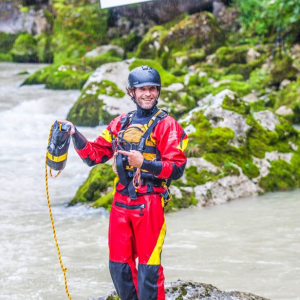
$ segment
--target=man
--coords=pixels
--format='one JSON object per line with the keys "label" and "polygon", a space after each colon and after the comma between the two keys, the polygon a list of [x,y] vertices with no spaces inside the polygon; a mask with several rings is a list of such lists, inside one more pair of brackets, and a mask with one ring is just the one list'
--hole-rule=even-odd
{"label": "man", "polygon": [[[86,164],[92,166],[99,163],[103,163],[113,157],[118,176],[118,180],[110,215],[109,236],[109,265],[111,276],[118,294],[122,300],[165,300],[163,267],[161,265],[161,255],[166,229],[166,223],[164,217],[164,203],[169,200],[168,186],[171,180],[176,180],[182,176],[186,163],[186,158],[183,152],[187,145],[187,137],[180,125],[163,111],[156,108],[161,86],[160,74],[154,69],[147,66],[142,66],[131,71],[128,78],[129,82],[127,92],[137,106],[137,110],[115,118],[94,142],[90,142],[69,122],[72,128],[71,132],[76,151]],[[136,266],[136,257],[139,261],[138,272]]]}

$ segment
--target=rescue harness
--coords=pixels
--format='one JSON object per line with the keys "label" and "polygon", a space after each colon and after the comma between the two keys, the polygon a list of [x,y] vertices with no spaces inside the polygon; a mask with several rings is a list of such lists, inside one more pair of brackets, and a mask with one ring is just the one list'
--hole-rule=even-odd
{"label": "rescue harness", "polygon": [[157,160],[161,160],[160,153],[156,146],[156,142],[151,135],[156,125],[168,115],[166,111],[160,110],[155,113],[147,124],[131,124],[136,111],[131,111],[121,119],[121,127],[116,137],[114,137],[111,131],[112,144],[114,152],[114,157],[113,170],[118,176],[117,186],[119,182],[127,188],[119,192],[122,194],[128,195],[132,200],[136,200],[138,195],[142,195],[136,192],[143,185],[147,185],[147,194],[154,194],[153,187],[165,187],[166,191],[163,195],[166,204],[170,201],[171,197],[169,189],[172,180],[159,179],[146,170],[135,168],[129,165],[127,156],[117,152],[120,150],[127,151],[134,150],[139,151],[143,156],[146,159],[150,161]]}

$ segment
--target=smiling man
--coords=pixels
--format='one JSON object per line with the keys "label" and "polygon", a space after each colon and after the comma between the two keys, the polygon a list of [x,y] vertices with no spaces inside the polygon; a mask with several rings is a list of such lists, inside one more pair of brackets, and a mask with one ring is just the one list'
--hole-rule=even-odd
{"label": "smiling man", "polygon": [[[71,133],[76,151],[86,164],[90,166],[105,162],[114,156],[114,167],[117,177],[116,189],[111,209],[109,231],[109,267],[113,282],[119,295],[122,300],[165,300],[163,267],[161,265],[161,253],[166,231],[166,224],[164,216],[164,206],[170,200],[169,187],[171,180],[179,179],[183,174],[186,163],[186,158],[183,152],[187,145],[187,136],[179,124],[164,111],[158,109],[157,104],[161,87],[161,79],[159,73],[154,69],[148,66],[142,66],[132,70],[129,75],[127,93],[136,104],[137,110],[115,118],[94,142],[89,142],[71,123],[67,121],[72,127]],[[137,257],[139,263],[137,271],[136,262]]]}

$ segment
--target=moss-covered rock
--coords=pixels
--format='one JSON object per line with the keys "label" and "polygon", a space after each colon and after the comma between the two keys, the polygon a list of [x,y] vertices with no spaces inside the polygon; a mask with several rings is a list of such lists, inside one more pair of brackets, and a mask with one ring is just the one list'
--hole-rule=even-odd
{"label": "moss-covered rock", "polygon": [[23,33],[25,34],[20,34],[15,41],[12,49],[10,52],[13,58],[13,61],[18,62],[38,62],[38,61],[37,40],[31,35],[27,33]]}
{"label": "moss-covered rock", "polygon": [[278,85],[285,79],[289,79],[294,80],[296,79],[297,70],[293,66],[293,60],[290,56],[286,55],[281,56],[277,55],[274,59],[273,63],[273,67],[271,68],[270,73],[271,84]]}
{"label": "moss-covered rock", "polygon": [[54,9],[57,16],[54,23],[52,44],[55,50],[54,61],[55,63],[64,61],[67,59],[74,59],[81,58],[86,52],[90,51],[98,45],[107,43],[107,31],[108,9],[99,9],[99,3],[97,2],[92,3],[83,1],[79,1],[67,4],[61,1],[54,3]]}
{"label": "moss-covered rock", "polygon": [[[182,120],[182,124],[189,133],[189,146],[187,150],[188,156],[201,158],[218,168],[213,171],[207,169],[207,163],[200,168],[191,166],[186,169],[184,178],[175,183],[179,189],[190,187],[201,205],[224,202],[221,197],[228,200],[238,196],[247,195],[239,193],[242,185],[244,190],[249,189],[249,195],[270,191],[299,187],[299,172],[295,175],[300,159],[299,149],[300,139],[299,134],[288,121],[281,118],[277,119],[270,111],[260,113],[265,118],[261,121],[253,112],[252,105],[227,92],[227,97],[224,92],[214,96],[208,97],[199,103],[200,107],[191,112],[186,118]],[[230,188],[229,184],[236,183]],[[233,143],[235,138],[238,143]],[[279,174],[282,167],[283,173]],[[235,184],[240,181],[240,185]],[[241,132],[245,133],[244,137]]]}
{"label": "moss-covered rock", "polygon": [[67,118],[70,121],[74,124],[80,126],[97,126],[101,123],[107,124],[116,116],[111,114],[103,109],[104,102],[101,98],[101,94],[102,95],[112,96],[116,98],[120,98],[124,97],[125,93],[118,88],[116,84],[107,80],[104,80],[99,83],[92,82],[83,90],[81,95],[69,112]]}
{"label": "moss-covered rock", "polygon": [[[275,105],[274,106],[274,110],[279,114],[296,124],[300,124],[300,76],[297,81],[298,82],[293,82],[288,85],[283,89],[279,91],[276,95]],[[284,106],[287,109],[291,109],[293,113],[284,114],[280,113],[280,112],[279,108]]]}
{"label": "moss-covered rock", "polygon": [[235,63],[231,64],[227,69],[226,67],[226,74],[240,74],[245,78],[243,79],[248,79],[249,77],[251,72],[260,67],[261,67],[264,62],[266,58],[266,56],[264,55],[257,59],[248,63],[242,64],[244,63]]}
{"label": "moss-covered rock", "polygon": [[163,66],[168,69],[173,69],[175,64],[181,65],[182,64],[190,65],[202,61],[205,57],[205,55],[211,53],[224,43],[224,35],[222,31],[218,26],[212,14],[205,12],[201,12],[190,16],[182,15],[179,20],[170,22],[161,26],[156,26],[150,29],[138,46],[137,55],[140,58],[146,58],[160,61]]}
{"label": "moss-covered rock", "polygon": [[43,68],[28,77],[21,85],[41,84],[45,84],[46,88],[53,89],[81,89],[91,74],[92,70],[91,68],[77,61],[65,61],[64,63],[60,63],[56,64]]}
{"label": "moss-covered rock", "polygon": [[37,37],[37,51],[38,61],[41,63],[52,63],[53,61],[54,54],[54,50],[52,47],[52,36],[49,34],[45,34],[43,33]]}
{"label": "moss-covered rock", "polygon": [[[229,300],[233,299],[238,300],[268,300],[268,299],[249,293],[234,291],[222,291],[215,287],[209,284],[199,283],[191,281],[183,281],[179,280],[176,282],[165,282],[165,289],[166,299],[183,300],[194,300],[199,299],[212,300],[216,299],[225,300]],[[93,299],[94,300],[118,300],[120,299],[115,291],[113,291],[107,295]]]}
{"label": "moss-covered rock", "polygon": [[9,58],[11,55],[7,53],[12,49],[16,39],[17,39],[18,35],[16,34],[12,34],[1,32],[0,33],[0,54],[2,58],[2,60],[0,57],[0,60],[5,61],[5,57]]}
{"label": "moss-covered rock", "polygon": [[168,111],[169,114],[176,119],[180,118],[183,115],[192,109],[196,106],[196,102],[194,98],[189,95],[188,92],[183,91],[177,92],[179,91],[166,90],[162,90],[161,93],[160,98],[163,102],[164,103],[160,103],[160,107],[165,110]]}
{"label": "moss-covered rock", "polygon": [[234,63],[241,64],[246,64],[247,54],[250,48],[248,45],[243,45],[241,46],[231,47],[227,47],[225,46],[221,47],[215,52],[216,56],[215,60],[218,65],[223,67],[227,67]]}
{"label": "moss-covered rock", "polygon": [[[84,203],[93,204],[95,201],[99,203],[100,199],[102,199],[101,203],[103,207],[109,208],[109,205],[111,205],[110,198],[109,196],[104,196],[107,194],[109,188],[113,187],[113,182],[116,174],[112,170],[111,165],[105,164],[101,164],[94,167],[90,172],[88,179],[83,183],[70,203],[70,205],[74,205],[78,203]],[[103,200],[103,195],[107,200],[105,203]],[[110,192],[112,194],[112,188]]]}
{"label": "moss-covered rock", "polygon": [[168,33],[162,40],[162,47],[168,47],[169,51],[176,52],[186,50],[201,48],[205,50],[206,53],[211,53],[219,47],[224,41],[225,37],[218,25],[213,15],[207,12],[201,12],[192,15],[184,19],[178,23],[173,26]]}
{"label": "moss-covered rock", "polygon": [[122,57],[118,52],[113,50],[109,50],[109,51],[100,55],[92,57],[84,57],[84,59],[83,60],[86,65],[91,67],[91,68],[95,69],[106,63],[122,61]]}
{"label": "moss-covered rock", "polygon": [[11,54],[9,53],[5,54],[7,53],[0,53],[0,62],[12,62],[13,60],[13,58]]}

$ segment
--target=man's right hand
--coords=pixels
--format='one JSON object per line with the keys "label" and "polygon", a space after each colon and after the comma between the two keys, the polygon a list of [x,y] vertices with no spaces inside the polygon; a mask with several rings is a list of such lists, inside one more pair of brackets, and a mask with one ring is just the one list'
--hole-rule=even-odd
{"label": "man's right hand", "polygon": [[65,120],[58,120],[58,123],[64,124],[63,123],[67,124],[71,126],[70,135],[76,134],[75,133],[75,127],[72,122]]}

